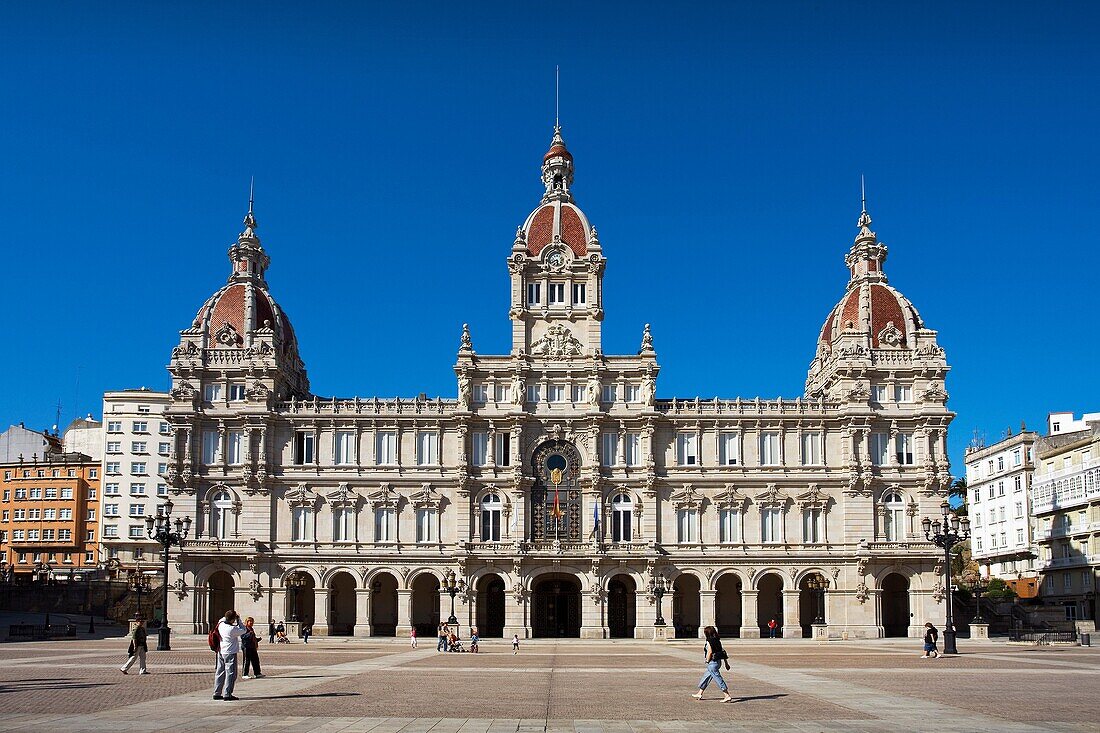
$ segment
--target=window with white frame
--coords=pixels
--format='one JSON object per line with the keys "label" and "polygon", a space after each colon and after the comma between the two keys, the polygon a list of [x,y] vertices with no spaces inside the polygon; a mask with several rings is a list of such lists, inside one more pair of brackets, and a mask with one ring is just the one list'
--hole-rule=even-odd
{"label": "window with white frame", "polygon": [[601,465],[606,466],[613,466],[617,464],[618,441],[618,434],[613,432],[605,432],[601,433],[600,450]]}
{"label": "window with white frame", "polygon": [[724,466],[735,465],[739,464],[738,434],[734,432],[720,432],[718,438],[718,450],[719,464]]}
{"label": "window with white frame", "polygon": [[1023,502],[1015,502],[1015,514],[1016,518],[1023,518]]}
{"label": "window with white frame", "polygon": [[314,463],[316,454],[315,435],[313,431],[296,431],[295,435],[294,456],[294,463],[297,465],[306,465]]}
{"label": "window with white frame", "polygon": [[147,475],[147,463],[143,461],[130,462],[130,473],[133,475],[138,475],[140,476]]}
{"label": "window with white frame", "polygon": [[498,382],[494,384],[494,401],[498,403],[508,402],[508,385],[502,382]]}
{"label": "window with white frame", "polygon": [[165,456],[169,455],[171,451],[171,444],[168,442],[159,442],[158,445],[158,453]]}
{"label": "window with white frame", "polygon": [[898,403],[909,403],[913,401],[913,391],[911,385],[895,385],[894,389],[895,397],[895,401]]}
{"label": "window with white frame", "polygon": [[503,504],[499,495],[495,494],[488,494],[481,500],[481,532],[480,537],[482,542],[498,542],[501,538],[501,520],[503,509]]}
{"label": "window with white frame", "polygon": [[240,402],[245,400],[245,394],[246,388],[244,383],[233,383],[229,385],[229,400],[235,402]]}
{"label": "window with white frame", "polygon": [[573,305],[582,305],[586,303],[586,283],[574,283],[572,288],[573,294]]}
{"label": "window with white frame", "polygon": [[625,441],[624,445],[625,453],[625,464],[628,466],[636,466],[640,465],[640,434],[635,432],[628,432],[625,436]]}
{"label": "window with white frame", "polygon": [[396,541],[395,527],[396,521],[396,509],[388,507],[383,507],[375,510],[375,542],[391,542]]}
{"label": "window with white frame", "polygon": [[782,542],[782,516],[780,507],[761,507],[761,541],[764,543],[778,543]]}
{"label": "window with white frame", "polygon": [[228,447],[228,461],[230,465],[240,465],[245,462],[244,437],[244,430],[230,430],[227,437]]}
{"label": "window with white frame", "polygon": [[888,433],[884,432],[872,432],[870,435],[870,441],[869,445],[871,461],[873,465],[879,466],[886,465],[888,461],[890,437]]}
{"label": "window with white frame", "polygon": [[171,434],[171,430],[170,426],[168,422],[159,422],[159,433],[162,435],[167,435]]}
{"label": "window with white frame", "polygon": [[132,431],[135,433],[148,433],[148,422],[144,420],[139,421],[132,421]]}
{"label": "window with white frame", "polygon": [[552,384],[547,386],[547,401],[554,403],[565,402],[566,393],[565,386],[560,384]]}
{"label": "window with white frame", "polygon": [[1016,544],[1019,545],[1023,544],[1025,540],[1025,536],[1024,529],[1018,528],[1016,531]]}
{"label": "window with white frame", "polygon": [[210,538],[227,539],[229,535],[231,514],[233,506],[231,498],[227,491],[222,490],[216,493],[212,499],[210,506]]}
{"label": "window with white frame", "polygon": [[339,430],[334,433],[334,464],[339,465],[349,465],[355,463],[355,443],[356,435],[355,431]]}
{"label": "window with white frame", "polygon": [[107,426],[107,433],[122,433],[122,421],[108,421]]}
{"label": "window with white frame", "polygon": [[761,433],[759,438],[760,448],[760,465],[765,466],[776,466],[780,465],[780,434],[775,431],[767,431]]}
{"label": "window with white frame", "polygon": [[291,508],[292,520],[292,527],[291,540],[300,542],[305,541],[311,541],[313,534],[313,513],[312,508],[305,506],[295,506]]}
{"label": "window with white frame", "polygon": [[104,516],[109,517],[119,517],[119,504],[115,503],[111,503],[109,504],[104,504]]}
{"label": "window with white frame", "polygon": [[801,443],[803,465],[810,465],[815,466],[824,465],[822,445],[822,435],[819,431],[803,432]]}
{"label": "window with white frame", "polygon": [[585,386],[580,384],[573,384],[571,391],[571,401],[576,404],[584,403],[585,399]]}
{"label": "window with white frame", "polygon": [[145,515],[145,507],[144,503],[131,503],[129,506],[129,515],[132,517],[141,517]]}
{"label": "window with white frame", "polygon": [[437,517],[437,510],[434,508],[420,508],[416,510],[417,543],[428,543],[437,541],[436,533]]}
{"label": "window with white frame", "polygon": [[871,400],[881,405],[886,403],[887,399],[887,390],[886,385],[871,385]]}
{"label": "window with white frame", "polygon": [[824,541],[823,512],[821,508],[813,507],[809,507],[803,510],[803,540],[804,544],[819,544]]}
{"label": "window with white frame", "polygon": [[565,283],[550,283],[548,286],[548,299],[550,304],[561,304],[565,302]]}
{"label": "window with white frame", "polygon": [[886,541],[901,541],[905,539],[904,517],[905,513],[904,501],[898,492],[888,492],[883,496],[884,518],[884,532]]}
{"label": "window with white frame", "polygon": [[636,384],[626,384],[624,387],[624,401],[628,403],[636,403],[640,402],[640,385]]}
{"label": "window with white frame", "polygon": [[622,542],[631,542],[632,535],[633,510],[634,506],[632,498],[627,493],[620,493],[613,497],[611,510],[612,528],[612,541],[617,543]]}
{"label": "window with white frame", "polygon": [[899,432],[896,436],[895,441],[895,447],[897,462],[901,465],[911,465],[914,463],[913,440],[912,434],[904,433]]}
{"label": "window with white frame", "polygon": [[107,462],[105,465],[105,470],[107,475],[121,475],[121,462]]}
{"label": "window with white frame", "polygon": [[506,431],[498,431],[494,433],[494,454],[496,465],[506,467],[511,465],[510,434]]}
{"label": "window with white frame", "polygon": [[472,400],[474,403],[483,404],[488,401],[488,390],[486,385],[482,384],[475,384],[472,388]]}
{"label": "window with white frame", "polygon": [[488,447],[488,433],[484,431],[476,431],[471,434],[471,443],[472,465],[477,466],[483,466],[487,465]]}
{"label": "window with white frame", "polygon": [[1005,491],[1004,480],[998,482],[998,496],[1005,496]]}
{"label": "window with white frame", "polygon": [[385,466],[396,465],[397,458],[396,454],[397,450],[397,437],[396,432],[390,431],[379,431],[375,437],[375,461],[376,465]]}
{"label": "window with white frame", "polygon": [[686,507],[677,509],[677,541],[682,544],[689,543],[693,543],[697,541],[697,533],[696,529],[697,521],[697,513],[696,508]]}
{"label": "window with white frame", "polygon": [[698,435],[694,432],[678,432],[676,438],[676,452],[678,465],[683,466],[694,466],[699,464],[698,443]]}
{"label": "window with white frame", "polygon": [[741,541],[740,533],[741,519],[741,512],[739,508],[728,506],[720,508],[718,513],[719,523],[719,541],[722,543],[736,543]]}
{"label": "window with white frame", "polygon": [[527,402],[534,404],[541,402],[541,391],[539,385],[527,385]]}
{"label": "window with white frame", "polygon": [[527,306],[538,305],[541,303],[541,283],[528,283],[527,288]]}
{"label": "window with white frame", "polygon": [[336,542],[350,542],[354,541],[354,507],[347,505],[337,505],[333,507],[333,540]]}
{"label": "window with white frame", "polygon": [[1012,453],[1013,461],[1013,466],[1020,466],[1022,461],[1021,460],[1021,456],[1022,456],[1020,448],[1016,448]]}
{"label": "window with white frame", "polygon": [[439,436],[437,431],[419,431],[416,436],[417,448],[417,465],[436,465],[438,461],[438,444]]}
{"label": "window with white frame", "polygon": [[220,436],[217,430],[204,430],[202,433],[202,439],[203,463],[207,465],[218,465],[221,461],[221,453]]}
{"label": "window with white frame", "polygon": [[602,386],[602,392],[601,401],[605,403],[612,404],[617,401],[617,385],[613,384],[607,384]]}
{"label": "window with white frame", "polygon": [[130,539],[145,539],[146,534],[145,529],[142,525],[129,525],[129,531],[128,535]]}
{"label": "window with white frame", "polygon": [[213,402],[220,401],[222,397],[222,385],[218,383],[205,384],[204,391],[204,399],[208,402]]}
{"label": "window with white frame", "polygon": [[140,483],[130,483],[129,487],[129,491],[131,495],[136,496],[142,496],[146,495],[146,485],[142,482]]}

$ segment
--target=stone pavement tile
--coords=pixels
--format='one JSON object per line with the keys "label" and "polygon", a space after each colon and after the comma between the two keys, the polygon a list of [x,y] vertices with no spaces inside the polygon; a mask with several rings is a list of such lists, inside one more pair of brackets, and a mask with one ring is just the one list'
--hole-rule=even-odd
{"label": "stone pavement tile", "polygon": [[459,729],[459,733],[487,733],[493,720],[482,718],[470,718],[465,720]]}

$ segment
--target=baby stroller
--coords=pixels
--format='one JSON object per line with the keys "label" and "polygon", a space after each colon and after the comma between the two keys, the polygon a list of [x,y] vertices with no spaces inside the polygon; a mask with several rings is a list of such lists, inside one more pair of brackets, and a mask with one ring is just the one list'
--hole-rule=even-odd
{"label": "baby stroller", "polygon": [[453,652],[465,652],[460,639],[456,636],[452,634],[449,640],[448,651]]}

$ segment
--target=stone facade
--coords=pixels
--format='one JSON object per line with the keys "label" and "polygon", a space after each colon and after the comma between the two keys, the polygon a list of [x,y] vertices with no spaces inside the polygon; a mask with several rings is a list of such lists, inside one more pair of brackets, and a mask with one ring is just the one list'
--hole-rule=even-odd
{"label": "stone facade", "polygon": [[[242,234],[230,249],[230,281],[205,303],[171,355],[172,399],[165,412],[176,436],[167,478],[177,513],[194,516],[193,535],[172,561],[170,618],[177,629],[200,633],[229,606],[259,619],[307,618],[318,634],[405,635],[413,623],[425,633],[451,614],[452,598],[441,585],[455,572],[454,612],[462,628],[477,624],[483,636],[651,637],[659,608],[677,636],[694,636],[711,623],[727,635],[758,637],[773,617],[784,637],[808,635],[818,614],[817,635],[917,635],[924,621],[943,622],[942,555],[920,536],[921,515],[935,513],[949,486],[944,353],[909,301],[888,285],[882,270],[887,248],[873,234],[866,210],[846,261],[851,277],[846,293],[823,326],[803,395],[787,399],[658,399],[655,339],[646,326],[636,355],[605,355],[602,350],[604,252],[596,231],[572,198],[573,160],[557,128],[542,167],[543,199],[517,232],[508,255],[513,343],[508,355],[480,355],[464,325],[455,362],[458,399],[323,398],[312,394],[291,324],[270,294],[263,276],[268,264],[250,207]],[[808,589],[811,580],[829,582],[825,593]]]}

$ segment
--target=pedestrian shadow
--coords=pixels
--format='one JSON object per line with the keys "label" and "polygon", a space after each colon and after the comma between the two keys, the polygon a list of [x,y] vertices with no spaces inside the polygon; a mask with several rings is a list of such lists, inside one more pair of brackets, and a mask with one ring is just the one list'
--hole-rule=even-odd
{"label": "pedestrian shadow", "polygon": [[332,693],[296,694],[291,694],[270,696],[248,697],[247,701],[296,699],[305,698],[325,698],[332,697],[361,696],[362,693],[350,692],[330,692]]}
{"label": "pedestrian shadow", "polygon": [[787,693],[775,693],[777,694],[742,697],[734,698],[734,703],[762,700],[772,700],[787,696]]}
{"label": "pedestrian shadow", "polygon": [[12,684],[0,685],[0,695],[8,693],[32,691],[55,690],[66,690],[89,689],[104,686],[110,686],[109,683],[71,683],[52,681],[54,682],[41,683],[29,685],[25,684]]}

